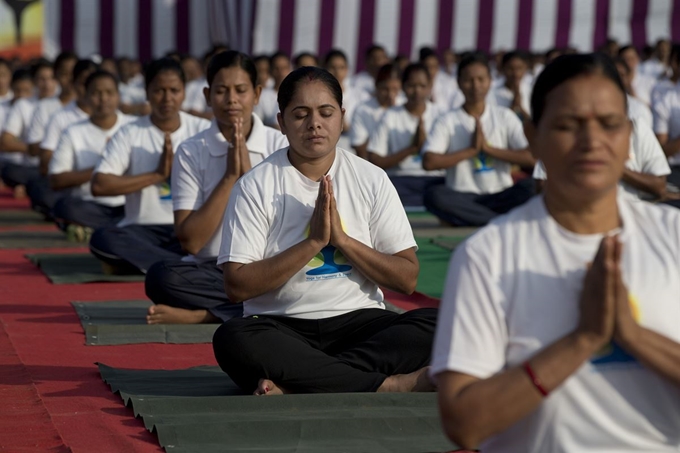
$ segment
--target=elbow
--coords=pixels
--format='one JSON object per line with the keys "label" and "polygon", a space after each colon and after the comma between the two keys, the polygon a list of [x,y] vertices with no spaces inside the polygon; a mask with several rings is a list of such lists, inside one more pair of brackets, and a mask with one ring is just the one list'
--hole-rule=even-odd
{"label": "elbow", "polygon": [[51,190],[60,190],[63,188],[60,183],[59,179],[57,175],[49,175],[48,179],[50,186]]}
{"label": "elbow", "polygon": [[191,255],[197,255],[202,248],[197,244],[193,241],[188,238],[178,235],[178,239],[183,250],[187,253]]}
{"label": "elbow", "polygon": [[449,440],[455,444],[459,448],[465,450],[475,450],[482,441],[474,434],[459,425],[455,425],[448,421],[443,419],[445,433]]}
{"label": "elbow", "polygon": [[431,154],[431,153],[426,152],[423,156],[422,162],[422,166],[424,170],[429,171],[435,170],[437,169],[432,161]]}
{"label": "elbow", "polygon": [[407,295],[411,295],[412,294],[416,291],[417,283],[417,276],[414,278],[412,278],[407,281],[404,282],[402,286],[401,292]]}
{"label": "elbow", "polygon": [[225,284],[224,285],[226,294],[228,299],[230,303],[236,304],[244,302],[247,298],[244,292],[235,285],[231,285],[230,283],[225,280]]}
{"label": "elbow", "polygon": [[105,188],[102,184],[100,178],[96,175],[92,178],[91,183],[91,189],[92,195],[96,197],[109,195],[105,192]]}

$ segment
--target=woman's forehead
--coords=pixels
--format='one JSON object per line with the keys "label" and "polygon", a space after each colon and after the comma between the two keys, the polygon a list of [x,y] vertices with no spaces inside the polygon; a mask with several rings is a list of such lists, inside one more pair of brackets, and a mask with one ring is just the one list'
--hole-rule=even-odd
{"label": "woman's forehead", "polygon": [[303,80],[298,83],[293,97],[292,98],[292,104],[297,105],[304,105],[312,107],[329,104],[337,105],[337,102],[331,91],[324,83],[317,80]]}
{"label": "woman's forehead", "polygon": [[625,93],[611,80],[601,75],[593,75],[571,79],[558,86],[547,95],[546,100],[545,111],[562,112],[571,112],[575,114],[597,114],[626,113]]}

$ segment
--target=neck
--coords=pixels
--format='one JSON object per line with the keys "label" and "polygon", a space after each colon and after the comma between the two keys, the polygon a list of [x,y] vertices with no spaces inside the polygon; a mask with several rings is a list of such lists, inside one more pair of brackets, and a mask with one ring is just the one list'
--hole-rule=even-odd
{"label": "neck", "polygon": [[595,199],[576,199],[565,195],[565,193],[550,187],[546,180],[546,188],[544,197],[546,209],[559,225],[572,232],[579,234],[592,234],[605,233],[621,226],[617,200],[617,188],[615,187]]}
{"label": "neck", "polygon": [[171,133],[177,130],[181,126],[181,122],[180,115],[178,114],[169,119],[163,119],[159,118],[152,113],[150,116],[150,119],[153,125],[154,125],[159,129],[164,132],[169,132]]}
{"label": "neck", "polygon": [[9,87],[5,89],[4,90],[0,89],[0,96],[4,96],[8,94],[9,92]]}
{"label": "neck", "polygon": [[93,124],[102,129],[107,130],[112,128],[116,123],[118,118],[116,113],[111,115],[99,116],[92,116],[90,119]]}
{"label": "neck", "polygon": [[81,109],[83,111],[89,114],[90,112],[91,114],[91,107],[83,100],[78,99],[76,102],[77,107]]}
{"label": "neck", "polygon": [[68,90],[62,90],[59,96],[61,103],[65,105],[75,99],[76,96],[74,90],[70,90],[66,89]]}
{"label": "neck", "polygon": [[671,75],[670,79],[673,83],[677,83],[680,78],[680,72],[675,73],[674,71]]}
{"label": "neck", "polygon": [[425,112],[426,108],[426,103],[422,103],[416,104],[409,101],[408,100],[406,104],[405,105],[406,110],[410,113],[415,116],[419,116],[423,114]]}
{"label": "neck", "polygon": [[463,109],[470,115],[476,118],[481,117],[485,109],[485,101],[483,100],[481,101],[472,101],[470,102],[466,101],[463,106]]}
{"label": "neck", "polygon": [[288,158],[292,165],[306,177],[313,181],[320,181],[322,177],[328,173],[335,159],[336,153],[335,149],[331,152],[324,156],[311,160],[300,157],[298,153],[291,148],[288,152]]}
{"label": "neck", "polygon": [[376,98],[376,99],[381,107],[388,108],[392,106],[394,104],[392,104],[388,101],[386,102],[382,102]]}
{"label": "neck", "polygon": [[[233,124],[227,123],[222,123],[217,121],[218,128],[224,137],[229,141],[231,141],[234,135],[234,128]],[[252,131],[252,117],[244,118],[243,124],[243,128],[245,132],[245,137],[246,141],[248,140]]]}

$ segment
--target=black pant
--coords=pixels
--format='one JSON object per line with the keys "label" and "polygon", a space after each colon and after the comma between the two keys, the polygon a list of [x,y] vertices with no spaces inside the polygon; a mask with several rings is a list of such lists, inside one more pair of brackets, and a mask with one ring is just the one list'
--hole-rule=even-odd
{"label": "black pant", "polygon": [[56,201],[53,211],[54,216],[60,225],[64,227],[69,224],[73,224],[92,228],[94,229],[116,224],[124,217],[124,205],[113,207],[100,204],[95,202],[72,196],[65,196]]}
{"label": "black pant", "polygon": [[105,227],[95,230],[90,241],[90,250],[99,260],[128,271],[145,273],[154,263],[167,259],[180,257],[182,253],[181,246],[176,236],[172,225],[130,225],[122,227]]}
{"label": "black pant", "polygon": [[388,376],[413,372],[429,364],[437,315],[437,309],[420,309],[400,314],[380,309],[362,309],[339,316],[315,320],[275,316],[256,316],[232,319],[223,324],[214,334],[213,347],[219,366],[245,391],[252,394],[261,378],[269,379],[286,390],[295,393],[348,392],[375,392]]}
{"label": "black pant", "polygon": [[40,174],[39,176],[28,181],[26,185],[26,192],[30,199],[32,209],[48,217],[53,217],[53,211],[56,204],[59,200],[68,194],[68,191],[54,191],[51,187],[48,178]]}
{"label": "black pant", "polygon": [[13,188],[20,185],[26,186],[31,180],[39,178],[40,174],[38,167],[26,166],[8,162],[3,164],[1,176],[4,183],[8,186]]}
{"label": "black pant", "polygon": [[390,176],[391,181],[395,187],[399,196],[403,206],[408,207],[422,207],[424,202],[423,197],[427,189],[434,185],[443,184],[445,179],[442,177],[420,176]]}
{"label": "black pant", "polygon": [[225,293],[223,273],[214,260],[207,262],[187,262],[180,259],[171,259],[155,263],[147,271],[145,282],[146,295],[156,304],[163,304],[183,309],[194,310],[204,309],[223,321],[243,316],[243,305],[229,302]]}
{"label": "black pant", "polygon": [[455,226],[481,226],[485,225],[498,215],[505,213],[529,200],[534,195],[533,182],[530,177],[519,182],[513,186],[499,193],[482,195],[474,193],[457,192],[444,185],[433,186],[424,194],[425,206],[427,210],[441,219]]}

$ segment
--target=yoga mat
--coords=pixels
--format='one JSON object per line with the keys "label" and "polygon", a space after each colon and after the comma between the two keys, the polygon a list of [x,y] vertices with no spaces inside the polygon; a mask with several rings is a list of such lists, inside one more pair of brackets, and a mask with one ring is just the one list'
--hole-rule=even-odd
{"label": "yoga mat", "polygon": [[47,248],[86,247],[87,244],[68,241],[65,234],[60,231],[5,231],[0,233],[0,249],[18,249]]}
{"label": "yoga mat", "polygon": [[420,265],[420,270],[416,290],[419,292],[435,298],[441,298],[442,293],[448,267],[451,251],[436,245],[431,242],[429,238],[425,238],[415,237],[419,248],[417,255]]}
{"label": "yoga mat", "polygon": [[431,239],[431,243],[438,246],[450,251],[454,251],[456,247],[464,241],[468,237],[443,237],[439,236],[441,237],[436,237]]}
{"label": "yoga mat", "polygon": [[201,324],[193,325],[171,324],[160,324],[150,325],[146,323],[147,310],[153,304],[148,300],[136,300],[134,301],[111,301],[91,302],[75,301],[71,303],[79,317],[85,333],[86,345],[113,345],[151,343],[186,344],[191,343],[211,343],[213,335],[219,324]]}
{"label": "yoga mat", "polygon": [[29,209],[6,209],[0,210],[0,227],[23,225],[43,225],[47,223],[42,215]]}
{"label": "yoga mat", "polygon": [[89,253],[81,254],[76,253],[70,254],[62,254],[40,253],[38,254],[27,254],[26,257],[32,262],[37,265],[40,269],[49,279],[53,284],[69,284],[99,282],[135,282],[144,281],[144,275],[107,275],[103,273],[100,261]]}
{"label": "yoga mat", "polygon": [[141,417],[149,430],[156,432],[160,444],[168,452],[222,452],[351,453],[355,452],[392,453],[443,452],[454,448],[442,433],[437,408],[436,393],[407,394],[385,393],[367,393],[292,395],[265,397],[242,395],[228,377],[216,367],[201,367],[182,370],[139,370],[117,369],[98,363],[101,376],[134,412],[135,416]]}

